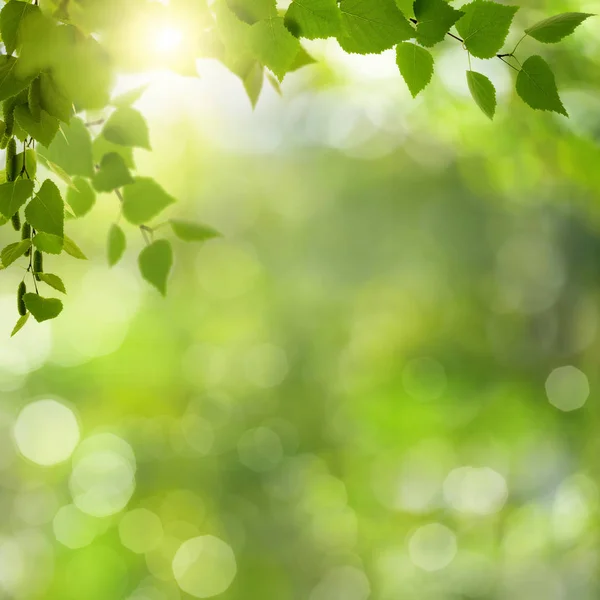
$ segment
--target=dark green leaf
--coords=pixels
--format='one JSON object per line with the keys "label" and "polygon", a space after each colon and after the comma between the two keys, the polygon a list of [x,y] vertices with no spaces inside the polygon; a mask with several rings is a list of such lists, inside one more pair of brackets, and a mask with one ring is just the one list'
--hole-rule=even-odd
{"label": "dark green leaf", "polygon": [[143,249],[139,256],[139,267],[143,278],[157,288],[161,294],[166,295],[167,279],[172,266],[173,259],[171,245],[167,240],[158,240]]}
{"label": "dark green leaf", "polygon": [[513,6],[508,6],[485,0],[476,0],[460,8],[466,14],[457,22],[456,27],[468,51],[474,56],[480,58],[492,58],[502,47],[507,37],[513,18],[519,7]]}
{"label": "dark green leaf", "polygon": [[492,120],[496,109],[496,91],[494,86],[490,80],[484,75],[474,71],[470,70],[466,72],[469,89],[473,98],[481,110]]}
{"label": "dark green leaf", "polygon": [[55,318],[63,311],[63,305],[60,300],[53,298],[45,298],[33,293],[27,293],[24,297],[24,301],[27,308],[37,321],[41,322]]}
{"label": "dark green leaf", "polygon": [[540,110],[556,112],[565,116],[569,116],[566,111],[559,96],[553,72],[543,58],[539,56],[531,56],[523,63],[522,68],[517,77],[516,88],[518,95],[532,108]]}
{"label": "dark green leaf", "polygon": [[122,229],[117,224],[113,224],[109,231],[107,250],[109,266],[113,266],[118,263],[120,259],[121,259],[126,248],[126,238]]}
{"label": "dark green leaf", "polygon": [[133,184],[127,185],[123,188],[123,215],[129,222],[135,225],[140,225],[147,222],[156,216],[165,208],[169,205],[175,202],[174,198],[165,192],[163,188],[156,183],[153,179],[145,177],[136,177]]}
{"label": "dark green leaf", "polygon": [[416,38],[419,43],[424,46],[429,47],[433,46],[443,40],[453,25],[462,17],[464,13],[451,7],[445,0],[416,0],[414,3],[414,13],[417,20],[417,34]]}
{"label": "dark green leaf", "polygon": [[21,22],[29,15],[33,12],[39,12],[39,8],[29,3],[15,0],[11,0],[5,4],[0,14],[0,32],[5,45],[7,54],[12,54],[18,46],[18,35]]}
{"label": "dark green leaf", "polygon": [[35,119],[26,105],[21,105],[16,107],[14,112],[15,118],[20,127],[28,134],[43,145],[47,146],[51,144],[59,129],[59,120],[49,114],[44,110],[41,111],[39,122]]}
{"label": "dark green leaf", "polygon": [[285,27],[296,37],[303,37],[309,39],[326,38],[337,35],[341,30],[341,15],[336,0],[294,0],[287,10],[284,20]]}
{"label": "dark green leaf", "polygon": [[25,211],[25,216],[28,223],[35,229],[42,232],[53,234],[60,237],[64,236],[64,204],[60,192],[56,186],[51,180],[47,179],[42,186],[36,195],[29,203]]}
{"label": "dark green leaf", "polygon": [[340,5],[342,24],[342,31],[338,36],[338,40],[343,49],[351,53],[367,54],[374,53],[380,53],[402,41],[407,40],[415,36],[415,31],[400,11],[393,0],[341,0]]}
{"label": "dark green leaf", "polygon": [[32,195],[34,186],[33,181],[22,179],[16,180],[18,181],[5,183],[0,185],[0,212],[7,218],[11,218],[19,209]]}
{"label": "dark green leaf", "polygon": [[429,51],[412,43],[404,42],[397,45],[397,64],[402,75],[409,88],[412,96],[414,97],[427,86],[431,79],[433,72],[433,67],[434,63],[433,58]]}

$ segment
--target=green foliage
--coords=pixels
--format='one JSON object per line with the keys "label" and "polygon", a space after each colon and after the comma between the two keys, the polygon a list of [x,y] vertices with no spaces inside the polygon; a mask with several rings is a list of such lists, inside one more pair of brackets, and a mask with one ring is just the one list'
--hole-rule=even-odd
{"label": "green foliage", "polygon": [[548,18],[541,21],[529,28],[525,29],[526,34],[540,42],[553,44],[559,42],[566,37],[574,32],[576,28],[588,18],[595,15],[586,13],[569,12],[571,13],[565,13]]}
{"label": "green foliage", "polygon": [[31,247],[31,240],[21,240],[23,241],[12,243],[10,244],[3,249],[0,254],[0,258],[2,262],[3,267],[6,268],[9,266],[19,258],[24,255],[27,250]]}
{"label": "green foliage", "polygon": [[[0,11],[0,31],[6,52],[0,55],[0,98],[4,115],[0,125],[0,147],[6,148],[6,167],[0,185],[0,224],[12,223],[22,239],[6,246],[2,254],[3,268],[16,263],[35,279],[43,274],[31,261],[41,261],[42,253],[87,258],[74,241],[65,235],[65,222],[89,214],[96,201],[96,193],[114,193],[121,206],[109,233],[108,261],[111,266],[120,261],[126,246],[126,232],[116,223],[121,216],[136,229],[147,246],[140,255],[141,275],[164,294],[173,258],[169,241],[153,239],[158,227],[169,225],[173,235],[184,241],[203,242],[219,235],[211,226],[173,219],[155,227],[150,223],[176,200],[148,175],[136,171],[134,149],[152,149],[149,129],[142,113],[133,106],[146,90],[145,85],[115,97],[113,91],[117,73],[145,59],[119,46],[119,37],[150,15],[183,15],[200,38],[186,47],[186,56],[168,66],[178,73],[195,74],[194,61],[199,55],[217,58],[238,77],[253,107],[259,102],[265,78],[279,94],[285,75],[316,62],[303,46],[303,40],[335,38],[347,53],[378,54],[395,47],[397,66],[413,97],[425,89],[433,77],[435,56],[429,49],[445,41],[464,44],[467,82],[474,101],[490,119],[496,113],[496,94],[493,82],[470,67],[470,57],[504,61],[516,74],[516,92],[531,108],[566,115],[550,65],[540,56],[530,56],[521,64],[514,51],[501,53],[518,7],[485,0],[475,0],[457,9],[444,0],[315,0],[293,0],[286,9],[279,9],[275,0],[218,0],[214,2],[174,0],[167,6],[137,1],[109,0],[105,3],[47,0],[43,3],[9,0]],[[525,36],[553,45],[574,32],[591,14],[571,12],[552,16],[525,29]],[[37,298],[37,287],[29,296],[28,309],[38,321],[54,317],[63,309],[58,300]],[[58,275],[44,275],[42,281],[64,293],[64,286]],[[66,187],[65,196],[51,178],[58,178]],[[21,316],[13,334],[23,326],[29,313]]]}
{"label": "green foliage", "polygon": [[167,279],[173,263],[173,258],[171,244],[166,240],[162,239],[153,242],[142,250],[138,260],[141,276],[159,290],[162,295],[166,295],[167,287]]}
{"label": "green foliage", "polygon": [[567,116],[567,112],[563,105],[558,93],[554,75],[549,66],[543,58],[539,56],[530,56],[523,64],[517,78],[516,88],[519,95],[531,108],[546,111],[553,111],[563,115]]}
{"label": "green foliage", "polygon": [[93,178],[93,186],[96,191],[101,192],[111,192],[128,184],[132,184],[134,181],[128,169],[122,156],[117,153],[111,152],[103,156],[101,163],[97,172]]}
{"label": "green foliage", "polygon": [[20,179],[13,182],[8,182],[0,185],[0,211],[7,219],[13,216],[33,194],[34,185],[32,181]]}
{"label": "green foliage", "polygon": [[63,305],[60,300],[53,298],[45,298],[35,293],[27,293],[24,297],[24,301],[27,309],[33,316],[37,322],[41,322],[55,318],[63,311]]}
{"label": "green foliage", "polygon": [[341,30],[341,17],[336,0],[294,0],[289,7],[286,13],[284,21],[285,25],[294,36],[309,39],[326,38],[338,35]]}
{"label": "green foliage", "polygon": [[406,82],[413,97],[414,97],[427,86],[431,79],[433,74],[433,68],[434,62],[431,54],[428,50],[412,43],[404,42],[397,45],[396,52],[397,65],[403,78]]}
{"label": "green foliage", "polygon": [[496,91],[494,86],[490,80],[483,74],[469,70],[467,73],[467,80],[469,89],[473,98],[482,111],[492,120],[496,109]]}
{"label": "green foliage", "polygon": [[149,132],[145,121],[141,114],[136,110],[130,107],[123,107],[117,109],[110,117],[106,123],[102,132],[105,138],[109,141],[122,146],[139,147],[150,150]]}
{"label": "green foliage", "polygon": [[67,190],[66,201],[76,217],[81,217],[88,213],[92,208],[96,199],[96,195],[94,190],[88,180],[82,177],[75,177],[72,181],[72,185],[68,186]]}
{"label": "green foliage", "polygon": [[29,203],[25,211],[26,220],[35,230],[55,235],[62,238],[64,234],[64,204],[59,189],[51,180],[47,179],[42,185],[40,189],[34,197]]}
{"label": "green foliage", "polygon": [[122,229],[117,224],[113,224],[109,231],[107,249],[108,264],[112,267],[120,261],[126,249],[126,236]]}
{"label": "green foliage", "polygon": [[131,223],[135,225],[141,225],[151,220],[163,211],[166,207],[175,202],[174,198],[165,192],[163,188],[152,179],[145,177],[136,177],[133,183],[125,186],[123,189],[123,203],[122,208],[123,216]]}
{"label": "green foliage", "polygon": [[426,47],[430,47],[444,40],[451,28],[465,13],[461,10],[457,10],[452,7],[444,0],[416,0],[414,3],[414,14],[417,21],[416,30],[416,39],[418,43]]}
{"label": "green foliage", "polygon": [[191,242],[195,241],[202,242],[220,235],[216,230],[211,227],[201,224],[175,219],[171,219],[169,222],[176,236],[183,241]]}
{"label": "green foliage", "polygon": [[42,273],[38,273],[39,280],[43,282],[62,293],[66,295],[66,290],[63,282],[60,277],[54,274],[46,273],[40,272]]}
{"label": "green foliage", "polygon": [[514,16],[519,7],[508,6],[485,0],[475,0],[462,8],[465,14],[456,25],[457,31],[461,36],[468,51],[474,56],[484,59],[492,58],[501,49],[508,34]]}
{"label": "green foliage", "polygon": [[341,0],[340,5],[342,24],[342,30],[338,36],[338,40],[343,49],[348,52],[362,54],[379,53],[394,46],[398,43],[411,38],[415,35],[414,30],[399,9],[393,0],[380,0],[376,2],[367,0]]}

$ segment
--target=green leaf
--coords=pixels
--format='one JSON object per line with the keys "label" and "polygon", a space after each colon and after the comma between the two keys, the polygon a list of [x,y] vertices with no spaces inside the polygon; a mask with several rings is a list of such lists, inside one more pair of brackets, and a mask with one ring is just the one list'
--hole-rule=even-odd
{"label": "green leaf", "polygon": [[113,112],[105,124],[102,133],[107,140],[116,144],[124,146],[139,147],[150,150],[149,131],[144,117],[136,110],[130,107],[122,107]]}
{"label": "green leaf", "polygon": [[0,55],[0,101],[14,96],[26,88],[34,78],[35,74],[19,76],[16,72],[15,67],[17,63],[16,59],[11,56]]}
{"label": "green leaf", "polygon": [[336,0],[294,0],[289,7],[285,15],[284,22],[287,29],[296,37],[303,37],[309,39],[327,38],[332,36],[336,36],[341,30],[341,15]]}
{"label": "green leaf", "polygon": [[20,127],[28,134],[43,145],[47,146],[51,144],[59,129],[59,120],[43,110],[41,111],[40,120],[38,121],[33,117],[29,109],[26,105],[21,105],[16,107],[14,112],[15,118]]}
{"label": "green leaf", "polygon": [[53,234],[60,237],[64,236],[64,204],[60,192],[56,186],[51,180],[46,179],[34,198],[29,203],[25,211],[25,216],[28,223],[35,229],[42,232]]}
{"label": "green leaf", "polygon": [[94,175],[94,168],[91,137],[87,128],[80,118],[72,118],[69,124],[61,125],[61,131],[50,145],[37,148],[40,156],[60,167],[66,173],[71,176],[80,176],[90,178]]}
{"label": "green leaf", "polygon": [[396,51],[397,57],[397,64],[401,74],[408,86],[413,98],[428,85],[432,77],[434,61],[431,53],[427,50],[412,43],[404,42],[397,45]]}
{"label": "green leaf", "polygon": [[587,13],[571,12],[566,12],[540,21],[524,31],[524,32],[541,43],[557,43],[574,32],[576,28],[588,18],[595,15]]}
{"label": "green leaf", "polygon": [[63,90],[59,88],[54,79],[50,73],[41,73],[40,78],[40,99],[41,107],[49,114],[68,124],[73,114],[73,101],[65,95]]}
{"label": "green leaf", "polygon": [[5,183],[0,185],[0,212],[7,218],[11,218],[32,195],[34,186],[33,181],[22,179],[16,181]]}
{"label": "green leaf", "polygon": [[37,321],[40,322],[56,318],[63,310],[63,305],[60,300],[53,298],[44,298],[34,293],[28,293],[24,295],[24,301],[27,308]]}
{"label": "green leaf", "polygon": [[556,112],[565,116],[569,116],[566,111],[559,96],[553,72],[542,57],[536,55],[530,57],[523,63],[522,68],[517,77],[516,86],[516,90],[519,96],[533,109]]}
{"label": "green leaf", "polygon": [[250,100],[253,108],[255,108],[261,93],[264,79],[264,70],[260,62],[252,61],[242,79],[243,85]]}
{"label": "green leaf", "polygon": [[481,110],[492,120],[496,109],[496,91],[494,86],[490,80],[483,74],[471,70],[467,70],[467,80],[470,92],[473,98]]}
{"label": "green leaf", "polygon": [[123,189],[123,204],[122,208],[124,217],[131,223],[135,225],[140,225],[147,222],[156,216],[166,207],[175,202],[175,199],[171,196],[159,185],[152,178],[142,177],[136,177],[133,184],[126,185]]}
{"label": "green leaf", "polygon": [[148,88],[148,84],[145,84],[138,87],[123,93],[111,100],[111,104],[116,107],[125,107],[130,106],[140,99],[141,97]]}
{"label": "green leaf", "polygon": [[16,172],[20,173],[24,165],[23,163],[25,155],[25,163],[26,169],[30,179],[33,180],[36,178],[37,170],[37,154],[35,150],[31,149],[26,149],[25,153],[22,152],[16,155]]}
{"label": "green leaf", "polygon": [[220,233],[211,227],[203,224],[181,220],[171,219],[169,222],[176,236],[184,241],[191,242],[195,241],[202,242],[215,237],[220,237]]}
{"label": "green leaf", "polygon": [[27,322],[29,318],[30,314],[28,311],[27,313],[19,318],[11,333],[11,337],[15,336],[25,325]]}
{"label": "green leaf", "polygon": [[135,169],[135,164],[133,158],[133,148],[116,144],[107,140],[101,133],[94,139],[92,144],[93,152],[93,159],[95,164],[101,163],[103,157],[107,154],[112,152],[120,154],[123,158],[126,165],[129,169]]}
{"label": "green leaf", "polygon": [[122,156],[117,153],[108,153],[103,156],[99,171],[94,176],[92,183],[96,191],[101,192],[110,192],[125,185],[133,183],[134,180],[129,171]]}
{"label": "green leaf", "polygon": [[0,253],[0,259],[4,268],[8,267],[12,263],[25,254],[25,253],[31,246],[31,240],[27,239],[7,245]]}
{"label": "green leaf", "polygon": [[126,247],[126,238],[124,232],[117,224],[113,224],[109,230],[107,250],[108,258],[108,263],[111,267],[118,263],[124,254]]}
{"label": "green leaf", "polygon": [[513,6],[508,6],[485,0],[476,0],[460,8],[465,14],[456,24],[456,28],[463,39],[466,48],[473,56],[485,59],[494,57],[502,47],[506,39],[513,19],[519,7]]}
{"label": "green leaf", "polygon": [[451,28],[464,14],[462,11],[454,9],[444,0],[416,0],[414,3],[414,13],[417,20],[417,34],[416,38],[419,44],[427,47],[431,47],[443,40]]}
{"label": "green leaf", "polygon": [[38,232],[33,239],[33,245],[38,249],[43,252],[51,254],[59,254],[62,252],[64,244],[64,238],[56,235],[42,232]]}
{"label": "green leaf", "polygon": [[143,249],[139,256],[139,266],[142,277],[158,289],[163,296],[166,295],[167,279],[172,266],[173,259],[171,246],[169,242],[161,239],[154,242]]}
{"label": "green leaf", "polygon": [[338,36],[339,43],[346,52],[362,54],[379,53],[415,36],[415,31],[400,11],[393,0],[341,0],[340,5],[342,24],[342,30]]}
{"label": "green leaf", "polygon": [[73,257],[77,259],[83,260],[87,260],[86,256],[72,239],[65,235],[64,238],[64,242],[63,251]]}
{"label": "green leaf", "polygon": [[7,54],[12,54],[18,46],[18,38],[19,28],[23,19],[24,19],[33,12],[39,12],[39,8],[29,3],[13,0],[5,4],[0,14],[0,32],[5,45]]}
{"label": "green leaf", "polygon": [[284,26],[283,18],[275,16],[258,22],[252,25],[250,33],[250,45],[255,56],[277,76],[280,81],[284,78],[285,74],[289,71],[300,48],[299,42]]}
{"label": "green leaf", "polygon": [[96,195],[88,180],[81,177],[77,177],[72,180],[72,184],[67,188],[66,201],[71,208],[76,217],[80,217],[88,213],[95,203]]}
{"label": "green leaf", "polygon": [[276,4],[275,0],[227,0],[227,4],[232,12],[242,21],[249,24],[252,24],[260,20],[266,19],[276,13]]}
{"label": "green leaf", "polygon": [[62,293],[66,295],[66,290],[63,282],[61,278],[55,274],[45,273],[39,273],[38,275],[41,281],[45,282],[48,285]]}

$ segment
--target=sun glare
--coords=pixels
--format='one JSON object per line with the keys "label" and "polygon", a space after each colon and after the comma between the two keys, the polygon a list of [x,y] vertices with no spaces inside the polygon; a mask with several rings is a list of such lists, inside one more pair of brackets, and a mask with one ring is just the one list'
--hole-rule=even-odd
{"label": "sun glare", "polygon": [[177,28],[167,27],[158,32],[155,42],[155,46],[156,50],[162,53],[171,53],[176,51],[181,45],[183,41],[183,32]]}

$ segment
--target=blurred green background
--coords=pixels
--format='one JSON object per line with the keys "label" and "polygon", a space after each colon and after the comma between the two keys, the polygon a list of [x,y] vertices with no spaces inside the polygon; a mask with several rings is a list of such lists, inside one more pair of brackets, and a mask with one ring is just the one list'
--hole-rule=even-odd
{"label": "blurred green background", "polygon": [[[67,231],[91,258],[87,263],[49,256],[47,270],[59,264],[69,293],[63,314],[55,323],[32,324],[11,340],[18,273],[4,272],[0,298],[0,597],[23,599],[166,600],[216,596],[225,600],[420,600],[597,599],[600,595],[598,572],[598,393],[600,244],[598,202],[600,183],[599,39],[597,22],[592,19],[559,47],[542,48],[554,67],[570,120],[529,110],[512,92],[513,75],[501,62],[477,65],[492,77],[500,92],[499,115],[491,124],[467,96],[465,51],[450,41],[438,54],[433,85],[414,102],[397,73],[393,52],[376,57],[344,56],[333,43],[307,43],[307,48],[324,62],[287,77],[281,98],[267,83],[257,109],[253,112],[238,80],[210,60],[198,61],[199,80],[159,72],[121,78],[122,90],[148,81],[149,87],[137,105],[149,119],[154,153],[137,153],[138,173],[151,174],[180,201],[172,214],[198,219],[222,231],[223,237],[198,246],[176,242],[176,264],[166,301],[141,281],[135,259],[144,242],[132,226],[125,263],[108,270],[104,237],[119,208],[115,197],[101,195],[90,217],[69,223]],[[563,10],[595,11],[595,3],[522,1],[521,26]],[[533,40],[522,43],[524,55],[541,51]]]}

